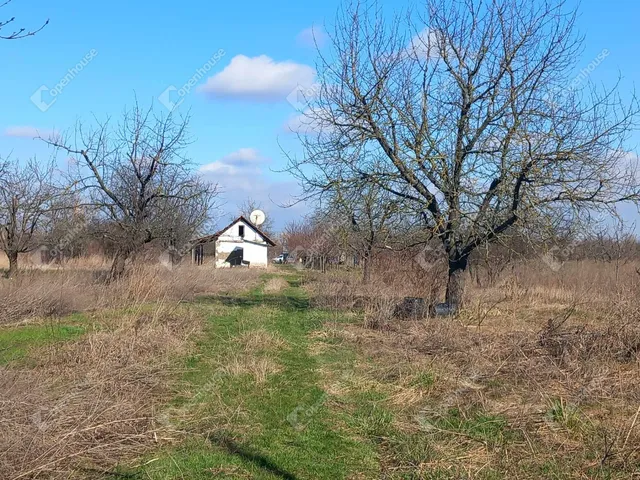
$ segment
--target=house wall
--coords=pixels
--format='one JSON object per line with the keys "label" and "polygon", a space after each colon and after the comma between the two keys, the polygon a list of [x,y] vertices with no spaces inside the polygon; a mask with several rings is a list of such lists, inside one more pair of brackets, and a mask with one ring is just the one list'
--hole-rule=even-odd
{"label": "house wall", "polygon": [[[227,260],[234,250],[238,248],[243,248],[243,260],[250,262],[250,267],[266,267],[268,264],[268,244],[246,223],[240,220],[221,234],[216,243],[216,267],[221,268],[229,267],[230,263]],[[244,239],[239,236],[239,225],[243,225],[245,229]]]}

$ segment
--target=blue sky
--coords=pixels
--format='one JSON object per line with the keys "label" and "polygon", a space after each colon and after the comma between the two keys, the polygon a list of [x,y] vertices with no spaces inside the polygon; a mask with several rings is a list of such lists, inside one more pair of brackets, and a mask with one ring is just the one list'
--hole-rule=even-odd
{"label": "blue sky", "polygon": [[[90,121],[92,115],[117,117],[137,97],[141,104],[172,102],[184,99],[175,112],[191,112],[190,130],[195,141],[189,148],[189,156],[226,190],[223,220],[236,211],[236,204],[250,196],[260,200],[279,226],[300,215],[304,208],[282,210],[273,203],[285,202],[296,189],[293,179],[273,171],[283,168],[286,160],[281,149],[296,152],[297,142],[286,126],[297,111],[286,99],[294,84],[312,81],[316,53],[310,29],[321,39],[323,24],[331,25],[339,4],[337,0],[319,2],[283,1],[206,2],[199,0],[181,3],[162,0],[143,2],[117,0],[90,2],[77,0],[14,0],[0,11],[0,19],[16,16],[16,25],[34,28],[49,18],[51,23],[34,37],[13,41],[0,41],[0,98],[0,155],[23,158],[48,156],[50,152],[30,135],[33,129],[65,131],[78,120]],[[600,1],[584,0],[580,8],[579,29],[586,37],[584,53],[578,64],[585,66],[606,48],[610,53],[591,75],[591,80],[609,85],[622,75],[621,94],[628,97],[640,75],[640,38],[637,34],[637,20],[640,16],[640,2],[632,0]],[[43,85],[53,89],[77,63],[86,63],[44,112],[31,99]],[[193,78],[197,85],[184,97],[177,96],[178,90]],[[407,6],[406,2],[384,2],[386,8]],[[40,98],[47,105],[54,99],[46,90]]]}

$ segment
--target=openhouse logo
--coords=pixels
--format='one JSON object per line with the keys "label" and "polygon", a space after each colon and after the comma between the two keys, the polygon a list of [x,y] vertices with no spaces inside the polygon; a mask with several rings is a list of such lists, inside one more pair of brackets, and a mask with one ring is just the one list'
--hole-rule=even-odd
{"label": "openhouse logo", "polygon": [[76,65],[68,70],[66,74],[55,86],[51,88],[44,84],[35,91],[30,98],[34,105],[43,112],[46,112],[49,108],[55,104],[59,96],[64,90],[84,69],[91,61],[97,57],[98,53],[95,49],[91,49]]}
{"label": "openhouse logo", "polygon": [[170,85],[158,96],[158,100],[171,112],[180,106],[184,102],[185,98],[199,82],[203,78],[210,72],[213,68],[225,55],[225,50],[219,49],[209,60],[196,70],[192,77],[179,88],[174,85]]}

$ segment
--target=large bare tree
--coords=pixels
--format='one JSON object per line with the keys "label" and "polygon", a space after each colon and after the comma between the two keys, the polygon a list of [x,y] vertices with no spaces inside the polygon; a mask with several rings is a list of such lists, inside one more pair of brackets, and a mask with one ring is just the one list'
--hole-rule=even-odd
{"label": "large bare tree", "polygon": [[30,252],[42,245],[53,212],[59,207],[59,202],[64,190],[54,184],[55,172],[54,164],[50,162],[42,163],[33,160],[23,163],[17,160],[5,160],[0,167],[0,249],[7,255],[9,262],[7,277],[11,278],[15,276],[18,271],[18,262],[19,254]]}
{"label": "large bare tree", "polygon": [[[405,203],[428,231],[441,241],[450,270],[445,301],[455,306],[462,304],[465,272],[470,254],[479,246],[496,240],[516,224],[554,222],[561,216],[586,217],[597,213],[613,214],[618,201],[639,201],[640,193],[635,156],[625,151],[625,142],[637,124],[638,102],[621,102],[616,86],[605,90],[595,88],[581,76],[574,80],[576,63],[582,51],[582,40],[575,32],[576,11],[567,11],[563,0],[425,0],[423,10],[405,12],[389,20],[378,5],[366,1],[347,6],[338,17],[331,38],[332,51],[319,54],[317,92],[303,112],[306,131],[300,134],[305,155],[291,159],[290,170],[300,178],[306,194],[326,190],[335,181],[376,184]],[[593,64],[606,61],[606,51]]]}
{"label": "large bare tree", "polygon": [[208,220],[217,191],[216,186],[203,180],[193,171],[191,161],[184,156],[184,149],[189,143],[187,132],[188,119],[177,120],[172,116],[157,116],[152,108],[142,109],[137,105],[131,110],[126,110],[118,126],[113,126],[109,120],[98,123],[96,127],[87,129],[79,123],[72,135],[44,141],[70,155],[74,180],[87,197],[87,203],[95,208],[104,230],[101,234],[117,247],[110,275],[113,280],[123,276],[127,260],[133,261],[146,245],[154,241],[174,252],[180,252]]}

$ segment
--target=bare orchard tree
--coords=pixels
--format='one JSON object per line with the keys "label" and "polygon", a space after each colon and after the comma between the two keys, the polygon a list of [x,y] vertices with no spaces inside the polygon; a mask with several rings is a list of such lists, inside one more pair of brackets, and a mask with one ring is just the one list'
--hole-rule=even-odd
{"label": "bare orchard tree", "polygon": [[87,253],[87,247],[91,237],[89,229],[92,219],[90,210],[85,204],[79,192],[72,192],[72,185],[67,193],[56,202],[57,208],[48,215],[49,220],[47,223],[49,227],[45,233],[44,245],[48,248],[45,260],[50,262],[61,263],[68,259],[75,258]]}
{"label": "bare orchard tree", "polygon": [[344,242],[358,257],[362,261],[363,283],[368,283],[371,279],[371,266],[377,251],[384,248],[400,234],[402,227],[401,217],[402,211],[402,203],[396,198],[377,185],[365,183],[357,184],[338,181],[332,184],[332,188],[325,191],[326,206],[333,216],[341,220],[333,223],[339,225],[344,237]]}
{"label": "bare orchard tree", "polygon": [[340,257],[341,249],[341,233],[344,227],[337,219],[333,218],[325,212],[315,212],[299,222],[293,222],[287,225],[283,234],[283,241],[287,246],[293,262],[305,267],[326,272],[328,265]]}
{"label": "bare orchard tree", "polygon": [[27,253],[36,249],[41,245],[50,220],[52,212],[56,209],[56,203],[60,198],[62,190],[53,184],[54,172],[54,163],[39,164],[35,159],[23,164],[17,160],[3,161],[0,177],[0,249],[7,255],[9,262],[7,277],[12,278],[17,274],[19,254]]}
{"label": "bare orchard tree", "polygon": [[[0,39],[5,40],[13,40],[23,38],[34,35],[43,29],[49,22],[47,19],[42,25],[35,29],[29,30],[23,27],[11,28],[15,21],[15,17],[10,18],[6,20],[0,19]],[[0,9],[10,4],[13,0],[0,0]],[[5,32],[1,31],[5,28]]]}
{"label": "bare orchard tree", "polygon": [[87,196],[88,203],[94,207],[105,228],[101,234],[116,247],[110,279],[117,279],[123,275],[127,261],[133,261],[146,245],[155,242],[179,251],[203,225],[208,218],[216,192],[215,186],[200,179],[191,169],[192,163],[182,154],[188,144],[187,129],[188,118],[177,121],[171,116],[156,116],[152,108],[144,110],[137,106],[125,112],[121,121],[116,127],[108,120],[98,124],[96,128],[87,129],[79,123],[72,137],[44,140],[72,157],[74,179]]}
{"label": "bare orchard tree", "polygon": [[616,88],[601,92],[571,79],[583,41],[574,34],[576,13],[565,11],[564,0],[425,0],[423,11],[411,12],[388,21],[376,5],[366,1],[350,6],[339,16],[331,39],[332,51],[319,57],[317,94],[305,109],[304,122],[309,128],[299,135],[304,146],[304,157],[291,160],[290,169],[310,191],[325,188],[324,177],[355,183],[365,180],[384,189],[425,219],[425,225],[441,242],[448,261],[447,303],[457,306],[463,302],[465,272],[470,254],[478,247],[499,238],[515,225],[572,212],[583,218],[597,212],[611,213],[616,203],[640,199],[640,186],[636,174],[636,156],[625,153],[624,144],[637,121],[637,101],[625,105],[616,94]]}

